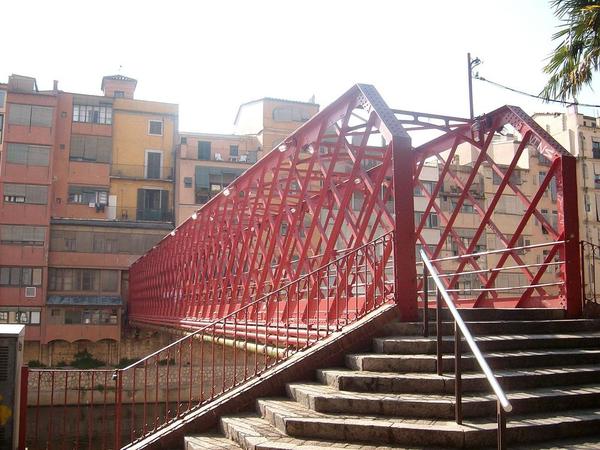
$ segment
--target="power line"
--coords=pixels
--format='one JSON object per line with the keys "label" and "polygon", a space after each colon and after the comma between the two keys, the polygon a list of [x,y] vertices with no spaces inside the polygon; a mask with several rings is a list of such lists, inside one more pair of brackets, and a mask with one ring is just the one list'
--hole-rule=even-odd
{"label": "power line", "polygon": [[552,102],[557,103],[569,105],[575,105],[587,107],[600,108],[600,105],[589,104],[574,102],[568,102],[555,99],[547,99],[543,97],[525,92],[523,91],[506,86],[487,79],[476,74],[474,76],[475,79],[486,82],[493,85],[516,93],[548,102]]}

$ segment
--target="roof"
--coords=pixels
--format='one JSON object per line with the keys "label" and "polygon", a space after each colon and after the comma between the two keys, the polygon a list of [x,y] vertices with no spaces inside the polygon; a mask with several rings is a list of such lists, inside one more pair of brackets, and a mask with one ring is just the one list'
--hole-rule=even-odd
{"label": "roof", "polygon": [[105,81],[108,80],[120,81],[133,82],[136,86],[137,84],[137,80],[123,75],[118,74],[116,75],[104,76],[102,79],[101,89],[103,90]]}
{"label": "roof", "polygon": [[298,104],[314,106],[319,107],[319,103],[300,101],[292,100],[279,98],[269,97],[264,97],[262,98],[243,103],[239,106],[234,123],[237,123],[241,109],[245,106],[252,104],[261,102],[266,101],[272,101],[285,103]]}
{"label": "roof", "polygon": [[121,297],[117,296],[72,296],[50,295],[47,300],[47,304],[52,305],[63,305],[86,306],[121,306],[123,303]]}

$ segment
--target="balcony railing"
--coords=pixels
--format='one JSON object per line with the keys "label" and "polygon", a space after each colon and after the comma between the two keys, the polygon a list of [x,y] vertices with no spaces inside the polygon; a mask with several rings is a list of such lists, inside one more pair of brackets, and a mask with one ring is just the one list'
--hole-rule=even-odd
{"label": "balcony railing", "polygon": [[172,209],[137,208],[136,206],[116,206],[116,220],[135,221],[169,222],[173,222],[174,218],[174,213]]}
{"label": "balcony railing", "polygon": [[173,167],[167,166],[140,165],[118,164],[112,164],[110,174],[113,177],[135,179],[165,180],[172,181],[174,178],[174,172]]}

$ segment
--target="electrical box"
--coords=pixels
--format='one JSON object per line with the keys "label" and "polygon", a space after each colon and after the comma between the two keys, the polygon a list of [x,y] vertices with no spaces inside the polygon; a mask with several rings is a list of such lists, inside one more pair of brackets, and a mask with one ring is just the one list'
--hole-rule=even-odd
{"label": "electrical box", "polygon": [[0,450],[17,450],[19,431],[19,401],[21,389],[21,368],[23,360],[25,325],[2,324],[0,327]]}

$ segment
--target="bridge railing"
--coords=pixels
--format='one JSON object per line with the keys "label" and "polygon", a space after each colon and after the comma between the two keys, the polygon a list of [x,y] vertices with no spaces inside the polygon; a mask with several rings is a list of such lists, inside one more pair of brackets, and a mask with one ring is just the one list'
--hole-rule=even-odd
{"label": "bridge railing", "polygon": [[301,350],[311,346],[393,299],[394,273],[392,258],[394,234],[390,232],[349,252],[327,264],[213,322],[124,368],[115,370],[29,369],[29,406],[27,410],[27,449],[73,448],[78,449],[111,449],[126,448],[169,425],[179,418],[201,407]]}

